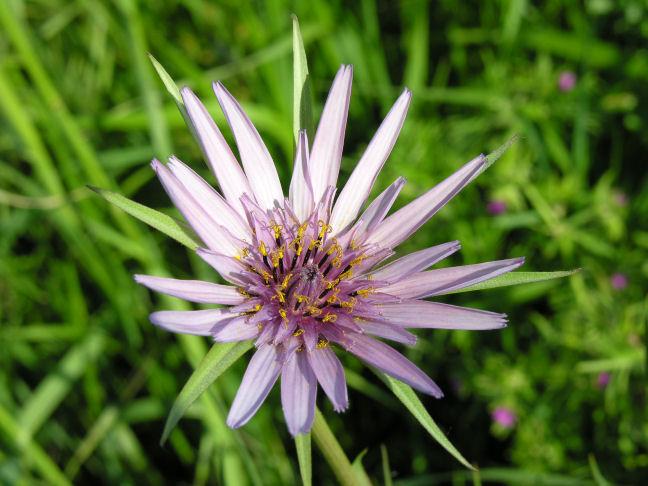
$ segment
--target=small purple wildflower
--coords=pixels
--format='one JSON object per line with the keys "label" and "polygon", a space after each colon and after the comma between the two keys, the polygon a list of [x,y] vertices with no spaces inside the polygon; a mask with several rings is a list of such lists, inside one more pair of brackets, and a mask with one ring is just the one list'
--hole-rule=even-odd
{"label": "small purple wildflower", "polygon": [[609,382],[611,377],[610,373],[606,371],[607,372],[602,372],[597,375],[596,384],[598,388],[603,389],[607,386]]}
{"label": "small purple wildflower", "polygon": [[505,201],[499,200],[491,200],[487,205],[487,210],[489,214],[494,215],[498,215],[503,213],[507,211],[507,205]]}
{"label": "small purple wildflower", "polygon": [[560,90],[564,92],[568,92],[572,90],[575,86],[576,82],[576,75],[572,71],[566,70],[561,72],[558,79],[558,86]]}
{"label": "small purple wildflower", "polygon": [[514,426],[516,421],[516,417],[515,413],[511,410],[507,408],[502,406],[498,406],[492,413],[492,418],[494,422],[506,429],[510,428]]}
{"label": "small purple wildflower", "polygon": [[483,170],[488,160],[482,154],[420,197],[388,217],[389,210],[406,181],[401,176],[361,212],[402,127],[412,95],[406,88],[386,117],[335,201],[352,81],[352,66],[342,66],[336,75],[310,150],[306,133],[300,132],[288,198],[284,196],[273,160],[254,126],[238,103],[219,81],[212,86],[239,148],[242,169],[207,110],[188,87],[180,91],[189,116],[222,191],[222,196],[185,164],[173,156],[167,165],[153,159],[152,165],[171,200],[205,244],[195,252],[232,285],[138,275],[134,279],[150,289],[195,302],[229,306],[206,310],[154,312],[149,318],[155,325],[173,332],[210,336],[219,343],[254,339],[257,350],[250,361],[226,421],[231,428],[241,427],[253,417],[281,374],[281,400],[288,429],[292,435],[308,432],[313,424],[318,382],[338,412],[348,408],[348,398],[344,370],[331,344],[335,344],[374,367],[420,391],[440,398],[443,394],[437,385],[420,369],[378,337],[413,346],[417,337],[406,328],[495,329],[506,327],[505,315],[422,300],[456,290],[508,273],[523,264],[524,257],[427,271],[429,267],[460,249],[458,240],[411,253],[385,264],[393,251]]}
{"label": "small purple wildflower", "polygon": [[613,288],[618,291],[622,291],[626,288],[628,284],[628,278],[624,273],[618,272],[613,274],[610,279],[610,283]]}

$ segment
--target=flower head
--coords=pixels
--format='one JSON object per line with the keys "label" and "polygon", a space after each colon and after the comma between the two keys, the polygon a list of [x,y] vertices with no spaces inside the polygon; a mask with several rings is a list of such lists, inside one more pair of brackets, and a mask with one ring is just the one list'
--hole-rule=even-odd
{"label": "flower head", "polygon": [[572,90],[575,86],[576,82],[576,75],[571,71],[567,70],[560,73],[558,80],[558,86],[560,90],[564,92],[568,92]]}
{"label": "flower head", "polygon": [[492,414],[492,418],[495,423],[506,429],[508,429],[514,426],[516,421],[516,416],[514,412],[508,408],[501,406],[494,408]]}
{"label": "flower head", "polygon": [[488,213],[495,216],[507,212],[507,202],[500,200],[491,200],[487,205],[487,209]]}
{"label": "flower head", "polygon": [[480,155],[419,198],[387,217],[390,207],[406,181],[400,177],[362,211],[377,176],[390,153],[403,124],[412,94],[405,88],[383,122],[336,200],[335,195],[351,89],[352,67],[343,65],[336,75],[310,150],[306,133],[300,132],[288,198],[284,197],[274,163],[259,134],[237,102],[220,82],[213,89],[237,142],[242,168],[199,99],[186,87],[180,93],[223,196],[174,156],[166,165],[154,159],[152,166],[171,199],[205,245],[196,252],[231,285],[136,275],[136,281],[152,289],[191,301],[228,306],[207,310],[154,312],[149,320],[169,331],[209,336],[219,343],[254,339],[256,347],[226,421],[230,427],[241,427],[254,415],[281,374],[281,400],[290,434],[308,433],[313,423],[317,385],[321,386],[338,412],[348,407],[344,370],[332,346],[346,350],[369,364],[427,394],[441,398],[442,391],[423,371],[378,337],[413,346],[417,337],[406,328],[489,329],[505,327],[505,315],[422,300],[466,287],[513,270],[524,262],[521,258],[433,270],[426,269],[461,248],[457,241],[441,244],[387,262],[396,248],[481,172],[488,160]]}
{"label": "flower head", "polygon": [[610,281],[611,285],[615,290],[620,291],[624,290],[628,284],[628,278],[625,273],[617,272],[610,277]]}

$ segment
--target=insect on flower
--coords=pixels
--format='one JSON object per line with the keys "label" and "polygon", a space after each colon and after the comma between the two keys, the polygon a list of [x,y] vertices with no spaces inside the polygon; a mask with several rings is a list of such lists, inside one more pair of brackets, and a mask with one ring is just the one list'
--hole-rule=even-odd
{"label": "insect on flower", "polygon": [[310,149],[305,131],[299,134],[288,199],[284,194],[271,156],[253,125],[238,103],[220,82],[213,89],[237,142],[242,168],[210,115],[189,88],[180,91],[191,121],[223,196],[175,156],[166,165],[154,159],[152,165],[170,198],[205,245],[196,252],[231,285],[136,275],[135,280],[151,289],[191,301],[227,306],[208,310],[154,312],[149,319],[156,325],[173,332],[210,336],[219,343],[254,339],[256,347],[226,420],[229,427],[240,427],[252,418],[281,374],[281,399],[288,429],[292,435],[308,432],[313,424],[318,383],[338,412],[348,408],[348,398],[344,370],[331,344],[354,355],[374,367],[426,394],[442,397],[441,389],[419,368],[378,337],[413,346],[417,339],[407,328],[492,329],[505,327],[505,315],[422,300],[456,290],[506,273],[522,265],[523,258],[432,270],[426,269],[460,249],[458,240],[428,248],[385,263],[402,243],[483,170],[488,161],[482,154],[420,197],[388,217],[389,210],[406,181],[401,176],[363,210],[374,183],[399,134],[410,103],[411,92],[405,89],[385,118],[339,195],[335,199],[351,90],[352,66],[342,66],[336,75]]}

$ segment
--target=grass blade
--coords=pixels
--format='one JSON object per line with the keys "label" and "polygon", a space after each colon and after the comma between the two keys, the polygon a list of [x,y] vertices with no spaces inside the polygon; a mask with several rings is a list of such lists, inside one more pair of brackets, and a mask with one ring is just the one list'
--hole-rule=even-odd
{"label": "grass blade", "polygon": [[293,14],[293,61],[294,67],[293,80],[294,84],[293,111],[293,135],[294,147],[296,147],[298,138],[298,134],[300,130],[306,130],[309,137],[313,137],[314,128],[312,102],[310,87],[310,80],[305,50],[297,16]]}
{"label": "grass blade", "polygon": [[461,454],[452,444],[443,433],[426,410],[420,400],[411,387],[375,369],[373,371],[379,376],[419,422],[430,434],[436,441],[466,467],[472,470],[476,470]]}
{"label": "grass blade", "polygon": [[320,410],[316,407],[316,412],[314,424],[312,430],[313,437],[324,457],[342,486],[357,486],[359,483],[352,466],[334,435],[328,426]]}
{"label": "grass blade", "polygon": [[303,486],[312,486],[312,465],[311,442],[311,436],[310,432],[307,434],[300,434],[295,437],[295,444],[297,452],[300,472]]}
{"label": "grass blade", "polygon": [[193,402],[226,370],[239,358],[253,346],[252,341],[246,341],[235,343],[215,343],[200,363],[183,388],[174,403],[166,422],[160,443],[164,443],[175,426]]}
{"label": "grass blade", "polygon": [[496,288],[501,287],[538,282],[565,277],[581,272],[579,268],[574,270],[547,272],[513,272],[458,290],[448,293],[448,294]]}
{"label": "grass blade", "polygon": [[129,214],[167,235],[191,249],[194,250],[201,246],[198,239],[187,225],[167,215],[131,200],[119,194],[109,190],[91,186],[87,186],[92,190],[105,199]]}

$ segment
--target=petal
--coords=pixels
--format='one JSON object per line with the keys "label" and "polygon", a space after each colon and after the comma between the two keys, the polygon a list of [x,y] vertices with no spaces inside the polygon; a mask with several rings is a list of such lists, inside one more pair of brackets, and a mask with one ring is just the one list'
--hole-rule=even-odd
{"label": "petal", "polygon": [[155,158],[151,164],[158,176],[165,190],[174,204],[191,226],[210,249],[217,250],[223,254],[232,255],[237,254],[238,250],[234,244],[227,235],[211,216],[193,197],[173,174],[161,163]]}
{"label": "petal", "polygon": [[401,130],[411,99],[411,91],[405,89],[387,115],[366,149],[337,200],[332,215],[330,223],[334,230],[342,231],[353,222],[368,198],[377,177],[392,149]]}
{"label": "petal", "polygon": [[394,304],[384,304],[377,307],[380,319],[405,328],[432,328],[447,329],[480,330],[498,329],[506,327],[506,315],[476,309],[472,309],[434,302],[413,300]]}
{"label": "petal", "polygon": [[194,198],[199,205],[220,225],[228,229],[236,238],[249,241],[251,237],[251,232],[249,227],[239,213],[218,194],[211,185],[185,164],[172,155],[168,167],[185,188]]}
{"label": "petal", "polygon": [[220,82],[212,84],[214,91],[236,141],[244,169],[257,201],[265,209],[271,209],[277,204],[281,204],[284,198],[282,189],[274,163],[258,132],[239,104]]}
{"label": "petal", "polygon": [[254,275],[249,272],[246,266],[237,259],[212,251],[199,247],[196,251],[197,255],[205,261],[211,266],[227,281],[236,285],[244,286],[255,282]]}
{"label": "petal", "polygon": [[444,396],[439,387],[422,371],[415,365],[401,354],[381,341],[364,335],[348,333],[339,342],[350,352],[374,367],[418,390],[438,398]]}
{"label": "petal", "polygon": [[192,302],[231,305],[240,304],[246,300],[245,296],[239,292],[238,288],[231,286],[196,280],[183,280],[143,275],[134,275],[135,281],[155,291],[183,299]]}
{"label": "petal", "polygon": [[250,361],[228,415],[227,424],[230,428],[238,428],[248,422],[260,407],[276,381],[282,368],[284,357],[283,348],[271,345],[265,345],[258,349]]}
{"label": "petal", "polygon": [[525,259],[524,257],[484,263],[432,270],[412,275],[394,284],[382,288],[381,291],[392,295],[416,299],[439,295],[463,288],[498,276],[510,272],[523,264]]}
{"label": "petal", "polygon": [[349,105],[353,70],[351,66],[342,65],[338,71],[334,80],[322,113],[313,143],[309,164],[313,188],[314,201],[319,201],[328,186],[336,186],[340,166]]}
{"label": "petal", "polygon": [[257,325],[248,322],[249,316],[236,316],[229,320],[224,325],[220,325],[210,333],[216,342],[231,342],[240,341],[257,338],[261,330]]}
{"label": "petal", "polygon": [[305,434],[309,432],[313,424],[315,413],[315,404],[317,388],[316,378],[307,360],[305,351],[292,353],[284,364],[281,377],[281,390],[282,406],[288,429],[291,435]]}
{"label": "petal", "polygon": [[202,147],[211,169],[215,176],[228,202],[242,215],[243,211],[239,199],[244,193],[253,194],[249,183],[239,164],[214,121],[198,98],[188,87],[181,89],[181,94],[191,120],[200,140]]}
{"label": "petal", "polygon": [[375,243],[385,247],[394,248],[417,230],[441,208],[448,202],[480,172],[487,161],[484,155],[480,155],[426,193],[393,214],[383,221],[367,239],[367,243]]}
{"label": "petal", "polygon": [[297,217],[300,222],[305,220],[311,213],[314,207],[313,191],[308,163],[309,154],[308,153],[308,141],[306,131],[302,130],[299,134],[293,171],[289,192],[290,201]]}
{"label": "petal", "polygon": [[344,370],[339,360],[329,345],[321,348],[316,348],[311,351],[306,351],[308,360],[313,371],[316,376],[319,383],[333,405],[335,411],[340,412],[344,410],[348,407],[348,397]]}
{"label": "petal", "polygon": [[363,241],[368,233],[372,232],[383,220],[406,182],[406,178],[400,177],[372,201],[372,202],[358,220],[352,230],[356,232],[356,237],[359,241]]}
{"label": "petal", "polygon": [[358,321],[358,325],[362,329],[364,333],[380,337],[412,346],[416,344],[417,336],[389,322],[363,321]]}
{"label": "petal", "polygon": [[376,280],[387,281],[391,283],[396,282],[414,273],[422,271],[455,252],[461,248],[458,241],[454,241],[419,251],[400,258],[390,263],[371,273],[372,277]]}
{"label": "petal", "polygon": [[149,319],[153,324],[166,330],[179,333],[186,334],[202,335],[206,336],[211,334],[211,330],[223,321],[230,319],[233,315],[229,312],[229,308],[214,309],[193,311],[161,311],[150,314]]}

